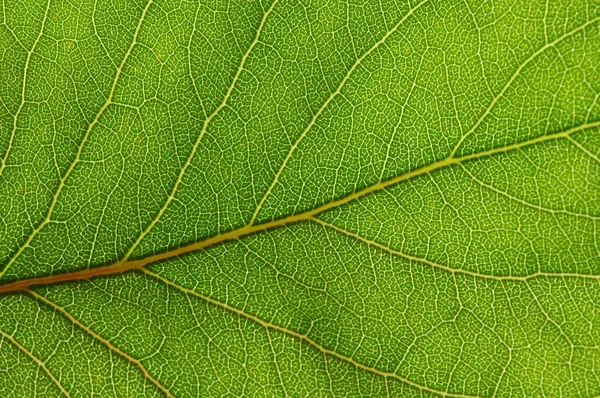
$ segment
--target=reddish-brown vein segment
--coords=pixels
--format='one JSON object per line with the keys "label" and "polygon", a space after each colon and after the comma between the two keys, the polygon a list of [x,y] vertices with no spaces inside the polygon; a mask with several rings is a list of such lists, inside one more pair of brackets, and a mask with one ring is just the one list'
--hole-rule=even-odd
{"label": "reddish-brown vein segment", "polygon": [[180,247],[139,259],[119,262],[105,266],[73,272],[21,280],[13,282],[0,286],[0,294],[23,290],[36,285],[47,285],[69,281],[86,280],[94,277],[118,274],[133,270],[138,270],[150,264],[177,257],[204,249],[214,245],[241,238],[251,234],[291,224],[310,220],[315,216],[326,211],[340,206],[370,194],[415,177],[427,174],[445,167],[484,157],[517,149],[543,142],[567,137],[576,132],[600,126],[600,121],[596,121],[577,126],[568,130],[540,137],[503,147],[477,153],[457,158],[447,158],[405,173],[385,181],[370,186],[346,196],[324,204],[310,210],[280,219],[260,224],[249,225]]}

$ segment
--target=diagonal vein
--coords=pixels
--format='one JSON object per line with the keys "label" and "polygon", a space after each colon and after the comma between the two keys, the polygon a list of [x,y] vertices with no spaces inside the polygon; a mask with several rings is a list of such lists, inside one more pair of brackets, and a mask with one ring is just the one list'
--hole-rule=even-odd
{"label": "diagonal vein", "polygon": [[294,338],[299,340],[323,353],[324,355],[334,357],[359,369],[386,378],[392,378],[425,392],[431,393],[446,397],[473,397],[468,395],[450,393],[419,384],[401,376],[394,372],[384,371],[377,368],[366,365],[349,357],[327,348],[306,335],[264,320],[255,315],[246,312],[223,302],[219,301],[177,284],[161,276],[146,269],[141,269],[146,275],[167,285],[187,295],[191,295],[220,308],[256,323],[268,330],[273,330]]}
{"label": "diagonal vein", "polygon": [[592,159],[597,162],[600,163],[600,158],[596,155],[594,154],[584,146],[572,137],[570,136],[566,138],[580,150]]}
{"label": "diagonal vein", "polygon": [[195,143],[184,165],[181,169],[176,181],[167,199],[156,215],[147,227],[142,232],[134,243],[126,253],[121,261],[126,261],[145,237],[149,233],[159,220],[173,200],[186,172],[192,161],[207,130],[208,126],[220,111],[225,107],[244,68],[244,66],[250,54],[259,41],[259,38],[268,17],[279,0],[275,0],[269,9],[265,12],[255,35],[254,39],[244,55],[222,102],[205,120]]}
{"label": "diagonal vein", "polygon": [[24,107],[26,100],[26,93],[27,77],[31,58],[43,34],[44,28],[48,17],[50,6],[50,0],[48,0],[45,12],[39,33],[34,43],[31,48],[27,53],[27,55],[23,73],[23,84],[21,94],[21,102],[13,118],[13,128],[9,140],[7,149],[2,159],[0,167],[0,177],[1,177],[6,167],[6,163],[13,144],[18,126],[18,119],[21,112]]}
{"label": "diagonal vein", "polygon": [[336,89],[327,99],[313,116],[309,123],[291,147],[283,161],[272,182],[257,206],[248,225],[253,225],[263,205],[277,183],[287,164],[300,143],[312,128],[315,124],[317,120],[330,103],[339,95],[342,89],[353,73],[364,60],[366,58],[389,38],[413,13],[429,0],[423,0],[414,7],[409,10],[398,23],[370,48],[358,58],[341,81]]}
{"label": "diagonal vein", "polygon": [[94,277],[118,274],[132,270],[141,269],[147,265],[164,260],[170,259],[194,252],[260,232],[288,225],[313,219],[316,215],[385,189],[396,184],[451,166],[493,155],[499,154],[548,141],[563,139],[577,132],[600,126],[600,120],[576,126],[567,130],[513,144],[508,146],[492,149],[461,157],[444,159],[420,168],[409,171],[392,178],[367,187],[344,197],[325,203],[310,210],[283,218],[260,224],[249,225],[194,242],[190,244],[134,260],[121,261],[105,266],[61,274],[24,279],[9,283],[0,286],[0,294],[22,290],[35,285],[46,285],[69,281],[88,279]]}
{"label": "diagonal vein", "polygon": [[599,21],[600,21],[600,16],[592,19],[572,30],[567,32],[550,43],[547,43],[532,54],[524,61],[519,66],[505,84],[501,90],[492,100],[486,109],[473,126],[464,134],[461,137],[449,156],[450,158],[454,157],[456,153],[466,138],[474,132],[488,115],[500,99],[527,65],[533,61],[537,57],[549,48],[554,48],[557,44],[583,30],[589,26]]}
{"label": "diagonal vein", "polygon": [[478,272],[452,267],[434,262],[425,258],[415,256],[396,250],[376,241],[367,238],[338,226],[314,217],[310,220],[319,224],[326,228],[336,231],[349,237],[369,245],[396,256],[420,263],[426,264],[434,268],[440,269],[455,274],[461,274],[471,276],[476,278],[500,281],[526,281],[538,277],[573,277],[597,280],[600,281],[600,275],[572,273],[557,273],[537,272],[523,276],[513,276],[511,275],[503,276],[484,274]]}
{"label": "diagonal vein", "polygon": [[[530,208],[544,212],[554,214],[564,214],[575,217],[586,218],[595,221],[600,219],[600,217],[588,214],[574,212],[566,209],[554,209],[535,204],[519,198],[512,195],[491,185],[486,183],[478,178],[462,164],[460,164],[464,172],[475,182],[481,186],[509,199]],[[571,139],[571,137],[567,135],[566,139]]]}
{"label": "diagonal vein", "polygon": [[39,233],[51,220],[52,215],[57,204],[59,198],[67,180],[80,160],[83,149],[94,127],[98,122],[101,116],[111,103],[114,95],[119,78],[127,60],[132,52],[135,45],[143,22],[149,8],[154,0],[149,0],[142,12],[141,16],[136,27],[131,44],[125,54],[122,61],[117,70],[108,96],[105,102],[87,128],[83,138],[79,145],[75,158],[65,173],[60,180],[59,185],[54,195],[47,213],[43,221],[34,229],[25,242],[11,258],[0,273],[0,280],[7,271],[16,260],[30,244]]}
{"label": "diagonal vein", "polygon": [[95,332],[90,328],[82,323],[63,307],[55,303],[44,296],[32,290],[28,289],[25,291],[37,300],[42,302],[60,313],[71,321],[75,325],[94,339],[98,341],[110,350],[114,352],[138,368],[146,379],[156,386],[160,390],[169,398],[173,398],[174,396],[171,392],[156,379],[151,374],[141,361],[133,357],[112,344],[111,342]]}
{"label": "diagonal vein", "polygon": [[0,328],[0,336],[5,338],[39,366],[48,376],[61,392],[65,397],[70,397],[70,395],[54,375],[47,367],[43,361],[37,357],[30,351],[11,336],[2,330]]}

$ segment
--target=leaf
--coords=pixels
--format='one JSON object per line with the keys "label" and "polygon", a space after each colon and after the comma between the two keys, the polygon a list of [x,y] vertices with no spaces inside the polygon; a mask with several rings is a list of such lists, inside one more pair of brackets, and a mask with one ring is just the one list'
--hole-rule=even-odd
{"label": "leaf", "polygon": [[165,1],[23,1],[2,2],[0,29],[0,396],[395,396],[599,396],[600,390],[600,87],[600,8],[597,2],[456,2],[429,0],[413,2]]}

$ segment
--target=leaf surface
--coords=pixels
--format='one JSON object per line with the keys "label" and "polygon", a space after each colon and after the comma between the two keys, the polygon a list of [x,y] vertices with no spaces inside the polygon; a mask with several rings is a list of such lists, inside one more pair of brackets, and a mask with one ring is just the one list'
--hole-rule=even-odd
{"label": "leaf surface", "polygon": [[596,1],[490,2],[427,0],[413,2],[187,1],[141,0],[122,2],[96,1],[3,1],[0,14],[0,396],[156,396],[597,396],[600,392],[600,8]]}

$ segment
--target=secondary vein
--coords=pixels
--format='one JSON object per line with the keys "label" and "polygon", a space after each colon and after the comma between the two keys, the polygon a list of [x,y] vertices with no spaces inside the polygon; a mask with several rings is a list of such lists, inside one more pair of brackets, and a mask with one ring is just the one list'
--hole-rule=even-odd
{"label": "secondary vein", "polygon": [[511,76],[500,91],[492,100],[486,109],[467,133],[463,134],[452,151],[449,157],[454,157],[456,153],[466,138],[472,134],[489,114],[500,98],[502,98],[504,94],[512,84],[514,80],[518,77],[524,68],[538,56],[548,49],[556,46],[557,44],[589,26],[600,20],[600,16],[592,19],[572,30],[567,32],[550,43],[547,43],[532,54],[524,61],[519,66]]}
{"label": "secondary vein", "polygon": [[313,116],[309,123],[296,140],[288,152],[269,187],[258,204],[250,220],[249,225],[253,225],[262,207],[274,188],[287,164],[300,143],[315,124],[317,120],[333,99],[339,95],[342,89],[353,73],[363,61],[367,57],[388,39],[388,37],[398,30],[399,27],[418,9],[429,0],[423,0],[407,12],[400,21],[379,40],[356,60],[339,84],[335,91],[331,93],[327,99]]}
{"label": "secondary vein", "polygon": [[186,172],[191,163],[206,132],[210,123],[216,116],[227,104],[247,60],[251,52],[259,41],[259,38],[268,17],[279,0],[275,0],[269,9],[264,14],[253,41],[242,58],[241,62],[222,102],[205,120],[195,143],[184,165],[181,170],[173,187],[167,199],[156,215],[147,227],[142,232],[134,243],[125,254],[122,261],[126,261],[159,220],[172,202]]}
{"label": "secondary vein", "polygon": [[361,370],[387,378],[392,378],[423,391],[446,397],[459,397],[461,398],[474,397],[469,395],[448,393],[449,392],[434,389],[427,386],[416,383],[393,372],[385,371],[364,364],[354,359],[327,348],[316,341],[305,335],[295,331],[264,320],[255,315],[253,315],[228,304],[203,295],[193,290],[184,287],[148,270],[144,269],[143,272],[150,277],[178,290],[184,294],[194,296],[219,308],[226,310],[256,323],[268,330],[273,330],[298,339],[326,355],[334,357],[344,362],[348,363]]}
{"label": "secondary vein", "polygon": [[104,112],[112,102],[112,101],[121,72],[135,45],[143,22],[150,6],[154,0],[149,0],[142,12],[141,16],[133,36],[132,43],[125,54],[121,63],[116,72],[110,92],[105,102],[87,128],[83,138],[79,145],[75,158],[63,176],[60,180],[59,185],[54,195],[47,213],[43,221],[34,230],[29,236],[25,242],[12,257],[2,271],[0,271],[0,280],[16,260],[30,244],[39,233],[51,220],[52,215],[57,204],[59,198],[67,180],[80,160],[83,149],[94,127],[98,122]]}
{"label": "secondary vein", "polygon": [[0,329],[0,335],[6,339],[23,353],[37,364],[47,375],[57,387],[64,396],[70,398],[70,395],[62,385],[58,379],[54,375],[47,367],[45,363],[10,335]]}
{"label": "secondary vein", "polygon": [[2,159],[0,167],[0,177],[1,177],[5,169],[10,150],[11,150],[18,126],[18,118],[26,102],[26,94],[27,76],[31,57],[35,50],[43,34],[44,29],[48,16],[51,2],[48,0],[47,5],[39,33],[30,51],[28,51],[24,68],[23,77],[23,84],[21,94],[21,102],[13,118],[13,128],[9,140],[7,149]]}
{"label": "secondary vein", "polygon": [[169,398],[174,398],[174,395],[156,379],[152,376],[148,370],[141,361],[131,356],[112,344],[110,341],[104,338],[82,323],[77,319],[63,307],[59,305],[42,295],[32,290],[27,289],[26,292],[37,300],[42,302],[60,313],[71,321],[75,325],[94,339],[98,341],[109,349],[137,367],[145,377]]}
{"label": "secondary vein", "polygon": [[549,277],[575,277],[598,280],[600,281],[600,275],[571,273],[558,273],[538,272],[522,276],[514,276],[510,275],[504,276],[499,276],[481,273],[464,269],[456,268],[434,262],[425,258],[414,256],[389,247],[381,243],[364,237],[359,234],[314,217],[310,220],[327,228],[338,232],[371,246],[376,247],[381,250],[396,256],[420,263],[455,274],[461,274],[483,279],[502,281],[527,281],[534,278],[542,276]]}

